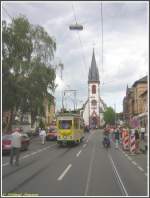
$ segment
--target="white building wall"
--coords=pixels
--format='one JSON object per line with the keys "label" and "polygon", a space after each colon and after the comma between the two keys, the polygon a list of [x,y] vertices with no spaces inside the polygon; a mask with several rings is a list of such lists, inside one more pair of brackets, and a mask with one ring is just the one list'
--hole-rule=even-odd
{"label": "white building wall", "polygon": [[89,125],[89,112],[88,103],[86,103],[85,108],[83,112],[83,117],[85,125]]}

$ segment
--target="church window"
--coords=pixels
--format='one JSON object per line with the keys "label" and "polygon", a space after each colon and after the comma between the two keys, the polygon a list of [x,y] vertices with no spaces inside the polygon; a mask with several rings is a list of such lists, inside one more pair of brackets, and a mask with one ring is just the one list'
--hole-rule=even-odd
{"label": "church window", "polygon": [[92,85],[92,94],[96,94],[96,85]]}
{"label": "church window", "polygon": [[92,100],[91,102],[92,106],[96,106],[97,105],[97,101],[96,100]]}

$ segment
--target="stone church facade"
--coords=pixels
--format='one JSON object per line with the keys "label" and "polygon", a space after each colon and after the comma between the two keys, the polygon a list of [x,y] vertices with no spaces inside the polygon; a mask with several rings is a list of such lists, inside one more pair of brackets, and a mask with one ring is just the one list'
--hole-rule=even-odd
{"label": "stone church facade", "polygon": [[99,128],[104,125],[103,112],[104,112],[106,108],[106,104],[103,101],[100,96],[100,84],[98,67],[97,67],[95,58],[94,49],[93,52],[91,66],[89,69],[88,78],[88,98],[84,105],[83,106],[82,114],[85,124],[86,125],[87,125],[91,128]]}

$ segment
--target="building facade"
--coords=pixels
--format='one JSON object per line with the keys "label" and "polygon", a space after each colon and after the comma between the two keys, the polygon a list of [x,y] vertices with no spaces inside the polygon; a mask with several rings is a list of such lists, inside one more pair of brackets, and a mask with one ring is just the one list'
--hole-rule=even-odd
{"label": "building facade", "polygon": [[147,81],[147,76],[144,77],[134,82],[131,88],[130,89],[127,85],[126,94],[126,95],[123,100],[123,115],[125,121],[126,119],[127,123],[132,117],[141,115],[142,114],[147,112],[148,111],[147,98],[147,88],[148,90]]}

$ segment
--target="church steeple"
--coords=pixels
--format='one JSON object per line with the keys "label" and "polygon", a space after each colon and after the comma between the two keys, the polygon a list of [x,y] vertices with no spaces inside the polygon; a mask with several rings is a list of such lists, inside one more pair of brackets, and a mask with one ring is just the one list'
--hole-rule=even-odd
{"label": "church steeple", "polygon": [[92,57],[91,66],[89,69],[88,80],[88,82],[99,82],[97,83],[101,82],[99,80],[99,74],[98,69],[96,63],[94,50],[93,48],[93,53]]}

